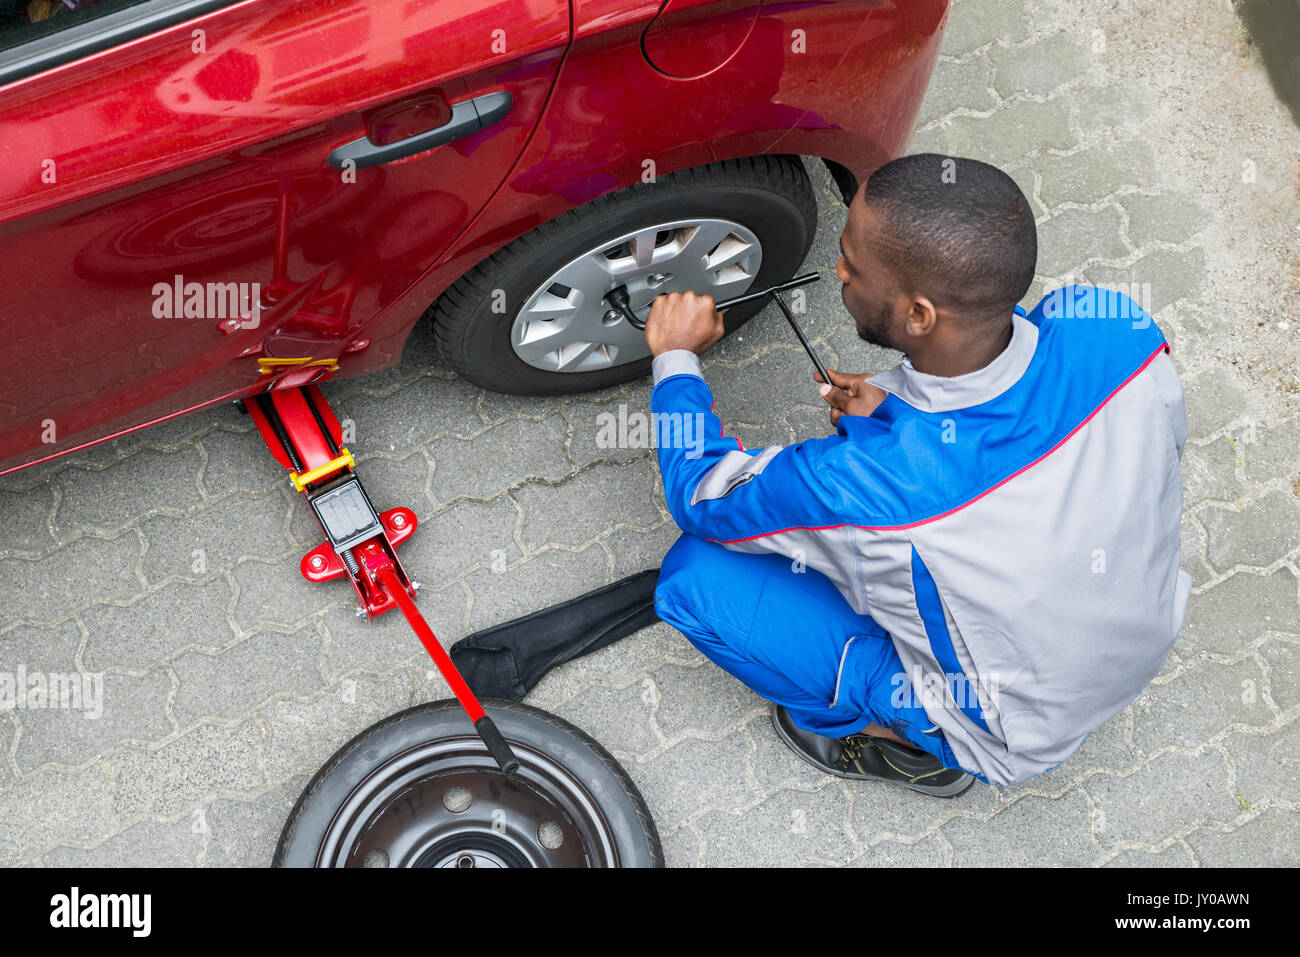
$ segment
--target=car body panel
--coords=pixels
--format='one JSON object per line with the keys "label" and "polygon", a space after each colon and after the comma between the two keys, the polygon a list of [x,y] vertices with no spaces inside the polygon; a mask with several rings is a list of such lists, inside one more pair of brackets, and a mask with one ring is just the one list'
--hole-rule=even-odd
{"label": "car body panel", "polygon": [[[677,16],[661,20],[659,0],[573,0],[570,45],[569,11],[545,4],[441,2],[439,11],[459,10],[471,36],[507,21],[507,52],[494,59],[489,46],[446,48],[425,3],[400,7],[411,19],[391,19],[377,0],[339,0],[326,6],[334,20],[368,16],[400,38],[364,40],[301,12],[338,46],[314,73],[299,51],[299,83],[251,85],[248,64],[228,56],[220,83],[194,71],[193,55],[167,50],[190,36],[197,20],[0,90],[0,228],[0,281],[10,293],[2,314],[10,366],[37,372],[25,382],[0,381],[0,472],[12,470],[217,401],[328,375],[328,364],[261,376],[257,357],[337,359],[336,376],[362,375],[396,363],[413,325],[438,295],[483,258],[541,223],[618,188],[717,160],[774,153],[815,155],[841,164],[859,177],[905,149],[947,20],[947,0],[916,0],[906,5],[867,0],[779,3],[735,0],[677,3]],[[517,96],[507,123],[406,160],[355,171],[356,182],[342,186],[324,160],[330,149],[361,135],[378,112],[436,88],[450,101],[505,87]],[[257,328],[222,333],[205,319],[163,326],[149,311],[152,280],[171,280],[175,265],[189,281],[244,271],[271,290]],[[103,168],[76,201],[52,203],[38,181],[9,179],[43,153],[69,158],[97,153],[97,138],[113,136],[118,121],[135,134],[117,138],[122,173]],[[218,45],[238,31],[263,43],[289,13],[259,0],[224,9],[232,28],[210,30]],[[751,18],[736,49],[689,50],[710,8],[722,17]],[[662,53],[659,64],[706,71],[688,78],[668,75],[649,61],[642,41],[655,28],[663,45],[680,40],[683,52]],[[41,142],[13,154],[7,133],[41,103]],[[138,81],[127,96],[103,69],[115,55]],[[176,240],[198,235],[234,246],[224,257]],[[70,128],[58,100],[76,95],[78,127]],[[60,423],[57,442],[39,441],[42,422]],[[121,237],[144,235],[134,262]],[[185,87],[193,113],[180,112],[174,91]],[[135,128],[145,112],[164,127]],[[201,110],[192,104],[196,90],[208,97]],[[246,47],[229,42],[217,57]],[[172,164],[159,154],[170,141]]]}
{"label": "car body panel", "polygon": [[[294,369],[257,360],[329,358],[366,347],[357,331],[411,285],[452,244],[508,173],[541,113],[568,41],[569,11],[564,2],[388,5],[359,0],[321,4],[243,3],[8,86],[0,94],[0,281],[7,294],[0,325],[8,368],[25,372],[0,378],[0,461],[6,467],[76,448],[187,407],[265,387],[270,378],[291,381]],[[491,127],[422,155],[345,175],[323,162],[334,147],[366,134],[370,119],[437,96],[452,103],[498,89],[513,95],[511,111]],[[157,305],[167,286],[204,291],[234,283],[243,293],[238,314],[219,293],[188,315],[183,294]],[[202,30],[203,53],[194,52],[196,31]]]}

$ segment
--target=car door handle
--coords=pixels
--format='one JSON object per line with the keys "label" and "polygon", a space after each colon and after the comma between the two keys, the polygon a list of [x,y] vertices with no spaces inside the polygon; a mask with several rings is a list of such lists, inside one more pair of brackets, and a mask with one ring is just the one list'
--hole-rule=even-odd
{"label": "car door handle", "polygon": [[376,145],[366,135],[333,149],[328,156],[329,165],[341,169],[349,159],[356,168],[370,167],[426,151],[479,131],[493,124],[508,114],[514,100],[508,91],[496,91],[456,103],[452,107],[449,121],[435,129],[383,145]]}

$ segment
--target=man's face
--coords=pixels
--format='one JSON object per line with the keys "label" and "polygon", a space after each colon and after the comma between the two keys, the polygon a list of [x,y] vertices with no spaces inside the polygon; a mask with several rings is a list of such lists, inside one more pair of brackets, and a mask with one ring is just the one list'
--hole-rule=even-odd
{"label": "man's face", "polygon": [[897,315],[897,311],[906,298],[891,270],[876,256],[873,250],[879,235],[874,215],[865,202],[863,189],[859,189],[850,204],[847,221],[840,240],[841,255],[837,264],[837,275],[842,283],[842,298],[848,311],[854,319],[860,338],[869,343],[892,349],[900,349],[898,332],[905,317]]}

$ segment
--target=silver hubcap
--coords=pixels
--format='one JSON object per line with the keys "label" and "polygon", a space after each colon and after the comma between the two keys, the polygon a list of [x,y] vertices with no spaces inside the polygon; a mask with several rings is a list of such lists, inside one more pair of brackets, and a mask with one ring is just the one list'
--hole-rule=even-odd
{"label": "silver hubcap", "polygon": [[606,293],[621,285],[627,288],[631,309],[644,320],[655,297],[673,291],[692,291],[721,299],[745,293],[761,268],[762,248],[754,233],[737,223],[718,219],[671,221],[633,231],[593,248],[557,270],[527,298],[514,321],[510,335],[514,352],[528,365],[552,372],[585,372],[628,363],[649,355],[643,334],[602,300]]}

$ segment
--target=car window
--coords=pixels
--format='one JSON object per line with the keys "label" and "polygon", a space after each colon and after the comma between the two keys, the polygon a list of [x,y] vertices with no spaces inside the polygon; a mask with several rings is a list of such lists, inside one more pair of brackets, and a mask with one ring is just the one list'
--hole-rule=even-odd
{"label": "car window", "polygon": [[232,4],[237,0],[0,0],[0,86],[29,75],[62,65]]}
{"label": "car window", "polygon": [[141,1],[137,0],[0,0],[0,49],[7,49],[49,35]]}

